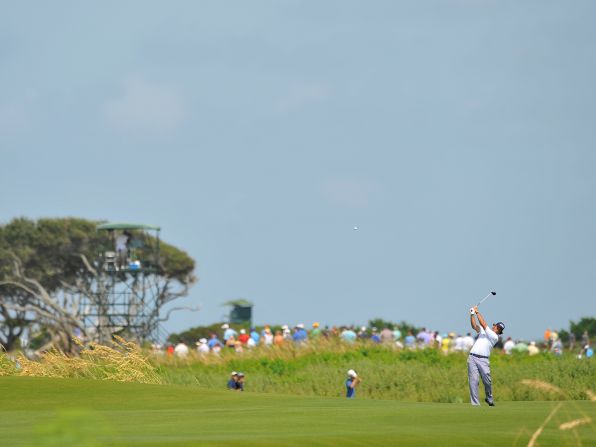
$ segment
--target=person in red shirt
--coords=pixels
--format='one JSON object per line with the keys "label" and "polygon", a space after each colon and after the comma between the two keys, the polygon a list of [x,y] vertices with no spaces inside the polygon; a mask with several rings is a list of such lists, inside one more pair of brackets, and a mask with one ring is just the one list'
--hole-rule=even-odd
{"label": "person in red shirt", "polygon": [[250,336],[247,334],[245,329],[241,329],[240,332],[238,339],[243,345],[246,345]]}

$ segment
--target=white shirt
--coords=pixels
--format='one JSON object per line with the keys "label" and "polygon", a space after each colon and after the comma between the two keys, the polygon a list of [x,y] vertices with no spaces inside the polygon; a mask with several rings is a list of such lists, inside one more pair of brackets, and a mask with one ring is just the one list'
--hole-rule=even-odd
{"label": "white shirt", "polygon": [[210,350],[207,344],[204,343],[200,343],[197,348],[198,352],[203,353],[208,353]]}
{"label": "white shirt", "polygon": [[477,339],[472,348],[470,352],[480,356],[489,357],[492,349],[498,340],[498,335],[487,326],[486,330],[481,327],[481,328]]}
{"label": "white shirt", "polygon": [[466,335],[464,338],[463,342],[465,351],[470,351],[470,350],[474,344],[475,341],[473,337],[471,336]]}
{"label": "white shirt", "polygon": [[513,340],[509,340],[505,342],[504,346],[504,350],[506,354],[511,354],[511,352],[514,346],[515,346],[515,342]]}
{"label": "white shirt", "polygon": [[187,346],[183,343],[177,344],[174,350],[175,355],[182,358],[187,356],[189,352],[189,350]]}
{"label": "white shirt", "polygon": [[463,351],[464,349],[464,337],[460,336],[457,336],[455,340],[455,351]]}
{"label": "white shirt", "polygon": [[123,234],[117,237],[116,240],[115,247],[116,245],[116,251],[126,251],[127,249],[128,236],[127,236]]}

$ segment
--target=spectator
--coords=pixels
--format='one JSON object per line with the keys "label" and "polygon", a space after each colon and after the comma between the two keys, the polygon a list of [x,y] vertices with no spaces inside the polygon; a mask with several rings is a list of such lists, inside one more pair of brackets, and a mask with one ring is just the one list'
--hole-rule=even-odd
{"label": "spectator", "polygon": [[465,349],[465,340],[463,336],[458,334],[454,341],[454,351],[457,352],[463,352]]}
{"label": "spectator", "polygon": [[257,345],[255,341],[252,337],[249,337],[247,341],[246,346],[251,349],[255,347]]}
{"label": "spectator", "polygon": [[405,338],[405,347],[409,349],[414,349],[416,348],[415,343],[416,343],[416,339],[413,334],[411,330],[410,330]]}
{"label": "spectator", "polygon": [[354,343],[357,339],[357,335],[351,327],[347,327],[341,332],[340,336],[343,341],[350,343]]}
{"label": "spectator", "polygon": [[312,325],[312,329],[310,333],[310,335],[312,339],[316,339],[320,337],[321,333],[320,325],[318,322],[314,322]]}
{"label": "spectator", "polygon": [[373,327],[371,331],[371,341],[378,344],[381,343],[381,339],[378,333],[378,331],[376,327]]}
{"label": "spectator", "polygon": [[561,341],[557,336],[557,338],[553,340],[551,350],[552,353],[558,356],[561,356],[563,352],[563,346]]}
{"label": "spectator", "polygon": [[210,349],[208,345],[207,344],[207,340],[206,338],[202,338],[196,343],[197,347],[197,351],[202,355],[209,353]]}
{"label": "spectator", "polygon": [[238,389],[238,373],[235,371],[233,371],[230,378],[227,383],[227,389],[237,391]]}
{"label": "spectator", "polygon": [[131,235],[132,234],[125,230],[122,234],[117,237],[115,243],[115,249],[117,257],[118,263],[117,268],[126,268],[128,261],[128,245]]}
{"label": "spectator", "polygon": [[464,351],[469,352],[473,346],[475,342],[474,337],[472,337],[471,333],[467,333],[467,334],[464,338]]}
{"label": "spectator", "polygon": [[548,327],[544,333],[544,341],[547,346],[550,346],[551,336],[551,329],[549,328]]}
{"label": "spectator", "polygon": [[304,324],[301,323],[296,326],[293,336],[293,338],[294,342],[298,343],[302,343],[306,342],[308,338],[308,334],[304,328]]}
{"label": "spectator", "polygon": [[230,336],[225,342],[225,346],[228,348],[230,348],[234,349],[237,341],[234,336]]}
{"label": "spectator", "polygon": [[247,334],[245,329],[241,329],[240,331],[240,335],[238,337],[238,341],[239,341],[244,345],[247,343],[250,336]]}
{"label": "spectator", "polygon": [[398,326],[395,326],[393,332],[393,336],[396,341],[397,341],[401,340],[402,336],[402,334]]}
{"label": "spectator", "polygon": [[367,339],[368,337],[367,329],[366,326],[362,326],[357,334],[357,338],[360,339]]}
{"label": "spectator", "polygon": [[529,346],[528,347],[528,354],[531,356],[538,354],[540,351],[538,347],[537,348],[536,343],[535,341],[531,341]]}
{"label": "spectator", "polygon": [[582,344],[582,346],[586,347],[585,346],[590,344],[590,339],[589,334],[587,330],[585,330],[582,335],[582,340],[581,338]]}
{"label": "spectator", "polygon": [[510,336],[509,336],[504,344],[503,350],[505,354],[510,355],[515,345],[515,343]]}
{"label": "spectator", "polygon": [[346,387],[346,397],[349,398],[355,398],[355,389],[361,381],[357,374],[354,370],[350,369],[347,373],[348,377],[345,383]]}
{"label": "spectator", "polygon": [[175,349],[173,345],[168,345],[167,349],[166,350],[168,356],[173,356],[174,354]]}
{"label": "spectator", "polygon": [[[237,339],[234,343],[233,347],[235,352],[237,353],[241,353],[244,351],[243,346],[243,344],[238,340]],[[230,338],[229,340],[231,340]]]}
{"label": "spectator", "polygon": [[261,337],[257,331],[256,332],[256,328],[251,328],[250,336],[254,341],[255,345],[259,343],[261,338]]}
{"label": "spectator", "polygon": [[290,340],[292,337],[292,335],[288,325],[283,325],[282,328],[282,332],[284,340]]}
{"label": "spectator", "polygon": [[244,373],[240,372],[238,372],[237,377],[238,377],[237,384],[237,390],[240,391],[244,391],[245,380],[245,376]]}
{"label": "spectator", "polygon": [[262,338],[264,345],[269,346],[273,344],[274,339],[273,335],[269,326],[265,326],[264,332]]}
{"label": "spectator", "polygon": [[221,349],[222,342],[218,339],[216,334],[212,333],[210,337],[210,339],[207,344],[210,349],[213,350],[216,345],[219,345]]}
{"label": "spectator", "polygon": [[[437,331],[431,333],[431,340],[430,345],[435,347],[441,350],[443,337],[442,338],[441,334]],[[447,334],[445,334],[445,339],[447,336]]]}
{"label": "spectator", "polygon": [[394,339],[394,334],[392,330],[388,327],[384,327],[380,334],[380,338],[383,343],[391,343]]}
{"label": "spectator", "polygon": [[282,333],[282,331],[278,330],[277,330],[274,337],[273,342],[276,346],[282,346],[284,343],[285,339]]}
{"label": "spectator", "polygon": [[591,358],[593,355],[593,350],[588,343],[583,348],[578,357],[579,358],[581,359],[584,354],[586,358]]}
{"label": "spectator", "polygon": [[450,351],[452,338],[447,334],[444,334],[441,341],[441,350],[444,354],[448,354]]}
{"label": "spectator", "polygon": [[428,329],[424,328],[417,334],[416,338],[420,346],[424,348],[430,345],[432,339],[431,334],[426,330]]}
{"label": "spectator", "polygon": [[183,342],[181,340],[176,346],[174,350],[174,354],[178,357],[180,358],[184,358],[188,356],[189,350],[188,346]]}
{"label": "spectator", "polygon": [[574,350],[576,341],[576,337],[574,333],[572,331],[569,335],[569,349],[570,351]]}
{"label": "spectator", "polygon": [[528,346],[524,341],[520,340],[515,344],[515,345],[512,350],[516,352],[523,353],[527,353],[528,351]]}
{"label": "spectator", "polygon": [[238,334],[234,329],[230,327],[228,323],[224,323],[221,327],[224,331],[223,338],[224,343],[227,342],[230,337],[232,337],[237,338]]}

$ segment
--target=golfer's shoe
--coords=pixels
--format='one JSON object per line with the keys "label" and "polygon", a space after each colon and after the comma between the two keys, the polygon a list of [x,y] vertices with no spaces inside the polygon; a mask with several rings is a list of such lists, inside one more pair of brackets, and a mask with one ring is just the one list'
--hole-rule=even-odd
{"label": "golfer's shoe", "polygon": [[495,406],[494,402],[492,401],[487,398],[485,398],[485,402],[490,406]]}

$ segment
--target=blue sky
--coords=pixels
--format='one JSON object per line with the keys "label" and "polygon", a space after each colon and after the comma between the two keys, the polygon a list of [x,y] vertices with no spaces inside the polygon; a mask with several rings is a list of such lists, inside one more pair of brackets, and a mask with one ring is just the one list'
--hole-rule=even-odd
{"label": "blue sky", "polygon": [[255,323],[362,323],[373,317],[408,321],[442,331],[467,329],[467,308],[493,288],[499,295],[483,307],[489,320],[502,319],[513,337],[538,337],[546,327],[563,327],[582,316],[594,315],[596,144],[596,35],[594,2],[455,0],[450,1],[204,2],[40,2],[36,5],[3,1],[0,29],[0,219],[72,216],[160,224],[164,239],[186,250],[197,262],[198,284],[177,304],[202,305],[200,313],[178,313],[165,327],[172,332],[222,319],[224,301],[242,296],[255,302]]}

